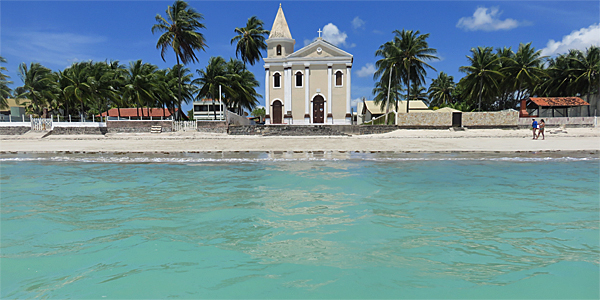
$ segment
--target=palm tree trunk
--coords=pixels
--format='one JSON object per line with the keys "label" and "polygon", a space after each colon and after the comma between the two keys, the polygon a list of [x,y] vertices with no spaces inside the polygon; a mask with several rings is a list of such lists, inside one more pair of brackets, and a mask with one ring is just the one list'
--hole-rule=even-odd
{"label": "palm tree trunk", "polygon": [[410,69],[411,69],[409,65],[408,69],[407,86],[407,107],[406,112],[409,113],[410,94]]}
{"label": "palm tree trunk", "polygon": [[390,69],[389,80],[388,88],[387,101],[386,109],[385,124],[386,126],[388,123],[388,118],[390,102],[390,98],[391,82],[392,77],[393,69],[394,64],[393,63]]}
{"label": "palm tree trunk", "polygon": [[[182,103],[181,93],[182,85],[181,80],[182,82],[182,76],[181,71],[182,73],[182,67],[179,68],[178,77],[178,100],[179,114],[178,112],[177,117],[178,121],[182,112],[181,101]],[[179,67],[180,61],[178,54],[177,56],[176,54],[177,59],[177,63]]]}
{"label": "palm tree trunk", "polygon": [[478,111],[481,112],[481,100],[483,87],[482,85],[482,81],[483,77],[480,77],[480,89],[478,99]]}

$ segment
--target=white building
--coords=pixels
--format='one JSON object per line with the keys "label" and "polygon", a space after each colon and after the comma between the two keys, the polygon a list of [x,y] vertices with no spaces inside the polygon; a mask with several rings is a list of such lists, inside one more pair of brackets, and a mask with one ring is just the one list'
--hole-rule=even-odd
{"label": "white building", "polygon": [[295,125],[318,124],[351,124],[351,69],[353,61],[353,56],[330,43],[320,37],[308,45],[294,52],[295,41],[292,37],[282,9],[280,5],[267,42],[268,49],[265,61],[265,92],[266,108],[265,124],[284,124]]}
{"label": "white building", "polygon": [[225,120],[224,112],[224,108],[223,104],[218,101],[220,100],[206,99],[201,99],[203,100],[193,102],[193,112],[194,120]]}

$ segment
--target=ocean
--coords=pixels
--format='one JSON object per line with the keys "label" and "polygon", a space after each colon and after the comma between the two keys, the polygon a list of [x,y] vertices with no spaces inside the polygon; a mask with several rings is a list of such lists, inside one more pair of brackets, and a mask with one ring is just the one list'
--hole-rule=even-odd
{"label": "ocean", "polygon": [[290,299],[433,298],[599,298],[600,283],[600,161],[596,154],[523,153],[519,154],[357,153],[334,155],[327,153],[244,153],[64,154],[3,154],[0,158],[1,229],[0,298],[73,298],[77,299],[174,298],[286,298]]}

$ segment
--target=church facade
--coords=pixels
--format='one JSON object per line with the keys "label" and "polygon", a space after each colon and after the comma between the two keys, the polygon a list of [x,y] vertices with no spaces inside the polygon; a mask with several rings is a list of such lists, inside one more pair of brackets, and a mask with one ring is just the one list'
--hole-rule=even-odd
{"label": "church facade", "polygon": [[309,125],[314,124],[351,124],[351,69],[353,61],[353,56],[330,43],[320,37],[308,45],[294,52],[295,41],[292,37],[282,9],[280,5],[267,42],[267,56],[264,60],[265,76],[265,124]]}

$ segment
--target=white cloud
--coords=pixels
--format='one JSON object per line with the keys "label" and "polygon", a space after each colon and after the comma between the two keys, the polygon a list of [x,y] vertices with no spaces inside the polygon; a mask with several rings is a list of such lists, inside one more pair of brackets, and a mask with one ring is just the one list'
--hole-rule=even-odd
{"label": "white cloud", "polygon": [[351,22],[354,29],[356,29],[363,28],[365,24],[365,21],[364,21],[357,16]]}
{"label": "white cloud", "polygon": [[499,11],[498,7],[487,8],[485,7],[478,7],[474,13],[472,17],[466,17],[460,18],[456,26],[456,27],[461,28],[467,31],[475,31],[479,30],[488,31],[507,30],[515,28],[523,24],[513,19],[500,20],[499,17],[503,13]]}
{"label": "white cloud", "polygon": [[373,30],[373,33],[376,34],[380,35],[384,33],[383,32],[379,30]]}
{"label": "white cloud", "polygon": [[551,56],[556,54],[565,53],[572,49],[584,50],[593,45],[600,46],[600,24],[594,24],[588,27],[580,29],[572,32],[568,35],[564,36],[561,41],[549,40],[546,46],[541,53],[545,56]]}
{"label": "white cloud", "polygon": [[374,64],[368,63],[367,64],[357,71],[354,73],[356,73],[358,77],[365,77],[372,76],[375,72],[376,70]]}
{"label": "white cloud", "polygon": [[337,46],[342,45],[346,46],[346,41],[347,35],[345,32],[341,32],[336,25],[330,23],[326,25],[325,25],[323,29],[323,39]]}
{"label": "white cloud", "polygon": [[310,40],[312,39],[304,39],[304,46],[306,46],[313,42],[314,40],[315,39]]}
{"label": "white cloud", "polygon": [[362,98],[355,98],[357,99],[352,99],[351,102],[351,107],[356,107],[359,102],[362,102]]}
{"label": "white cloud", "polygon": [[33,60],[44,64],[48,64],[50,68],[55,67],[63,68],[76,61],[101,60],[93,55],[93,48],[106,42],[107,38],[100,36],[89,36],[64,32],[48,32],[36,31],[24,32],[11,30],[4,33],[3,37],[6,41],[3,51],[27,61]]}

